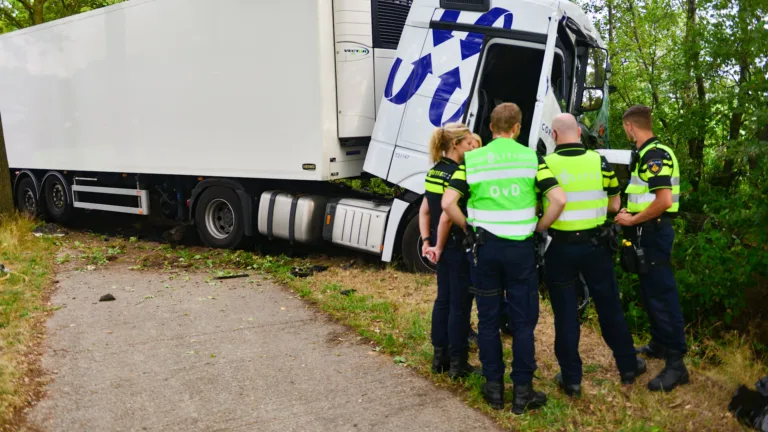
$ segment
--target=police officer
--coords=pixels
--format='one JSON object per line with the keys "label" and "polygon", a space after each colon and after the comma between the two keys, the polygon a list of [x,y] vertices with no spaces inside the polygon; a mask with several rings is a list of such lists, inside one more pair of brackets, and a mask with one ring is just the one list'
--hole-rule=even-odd
{"label": "police officer", "polygon": [[[471,132],[463,124],[452,123],[435,130],[430,141],[430,153],[435,166],[428,172],[425,185],[425,196],[420,209],[419,224],[423,245],[422,254],[437,262],[437,278],[438,292],[433,308],[431,334],[434,351],[432,370],[436,373],[448,372],[452,379],[469,375],[474,370],[468,363],[468,330],[470,325],[469,284],[469,261],[461,243],[462,231],[449,233],[450,225],[443,227],[448,229],[440,234],[438,227],[442,212],[441,199],[446,190],[451,187],[452,178],[458,173],[463,173],[464,154],[473,148],[473,138]],[[442,236],[440,255],[432,256],[432,245],[438,243],[437,236]]]}
{"label": "police officer", "polygon": [[[522,115],[518,105],[506,102],[496,107],[491,114],[491,130],[495,139],[484,147],[466,154],[466,185],[447,191],[443,197],[443,209],[456,225],[466,230],[469,224],[477,237],[476,250],[478,284],[476,298],[479,321],[478,342],[484,377],[483,395],[493,408],[502,409],[504,405],[504,367],[499,326],[499,320],[504,292],[506,292],[513,335],[513,358],[511,378],[514,384],[513,413],[522,414],[525,410],[544,406],[547,396],[534,390],[532,384],[533,374],[537,367],[535,359],[534,331],[539,315],[538,282],[532,233],[547,229],[557,218],[565,205],[565,195],[543,160],[531,149],[515,141],[520,132]],[[546,196],[551,203],[540,220],[536,217],[537,190]],[[458,198],[469,193],[468,214],[466,219],[457,205]]]}
{"label": "police officer", "polygon": [[[617,281],[615,277],[612,255],[603,227],[608,212],[617,213],[620,208],[620,193],[618,180],[610,164],[596,152],[586,149],[580,142],[581,130],[572,114],[561,114],[552,121],[552,128],[557,147],[555,152],[544,159],[566,194],[567,203],[563,212],[547,232],[553,239],[545,255],[545,278],[555,318],[555,351],[561,370],[556,379],[562,390],[569,396],[581,396],[582,363],[578,350],[580,334],[577,299],[577,281],[581,272],[593,298],[604,340],[612,350],[623,384],[634,384],[636,376],[646,371],[645,361],[637,357],[632,338],[621,307]],[[545,200],[544,209],[549,205]]]}
{"label": "police officer", "polygon": [[684,329],[684,322],[675,281],[671,266],[671,257],[674,235],[671,219],[677,214],[679,208],[680,168],[673,151],[658,140],[652,133],[652,116],[650,108],[638,104],[628,109],[623,116],[623,127],[629,139],[636,143],[637,148],[631,168],[632,176],[626,190],[628,206],[616,216],[615,222],[625,227],[625,237],[641,248],[646,256],[647,272],[640,270],[640,286],[642,298],[649,315],[652,339],[649,345],[639,348],[638,352],[643,353],[650,357],[667,359],[665,367],[659,375],[648,383],[650,391],[670,391],[679,385],[689,383],[689,376],[683,358],[687,350]]}

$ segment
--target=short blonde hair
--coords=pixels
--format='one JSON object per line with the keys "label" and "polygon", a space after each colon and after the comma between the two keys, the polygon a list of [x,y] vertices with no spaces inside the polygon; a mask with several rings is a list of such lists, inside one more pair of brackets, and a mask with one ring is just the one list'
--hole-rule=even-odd
{"label": "short blonde hair", "polygon": [[483,146],[483,142],[482,139],[479,134],[473,133],[472,136],[474,140],[478,142],[478,148]]}

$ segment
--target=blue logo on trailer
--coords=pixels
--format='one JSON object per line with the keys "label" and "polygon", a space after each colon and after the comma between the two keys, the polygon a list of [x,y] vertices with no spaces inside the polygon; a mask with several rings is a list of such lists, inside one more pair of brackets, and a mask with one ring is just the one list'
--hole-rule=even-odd
{"label": "blue logo on trailer", "polygon": [[[402,58],[396,58],[391,69],[384,92],[384,97],[389,101],[397,105],[402,105],[408,102],[417,92],[429,75],[433,73],[431,52],[412,63],[413,68],[408,78],[398,91],[394,91],[394,81],[403,62]],[[442,120],[450,98],[456,91],[462,88],[459,64],[456,67],[439,76],[440,83],[432,97],[429,113],[430,122],[435,126],[439,127],[446,123],[457,121],[463,116],[468,97],[461,105],[444,123]],[[481,15],[474,23],[477,26],[491,27],[503,18],[502,28],[511,29],[513,22],[513,14],[508,10],[496,7]],[[484,34],[472,32],[459,42],[462,62],[479,54],[482,49]],[[453,30],[432,29],[433,45],[436,47],[454,38]],[[446,10],[442,16],[439,22],[452,23],[457,23],[461,13],[460,11]]]}

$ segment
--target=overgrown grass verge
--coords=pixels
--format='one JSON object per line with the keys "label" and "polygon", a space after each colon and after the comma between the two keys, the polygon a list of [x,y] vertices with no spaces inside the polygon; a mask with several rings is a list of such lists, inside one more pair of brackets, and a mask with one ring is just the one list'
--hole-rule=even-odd
{"label": "overgrown grass verge", "polygon": [[[561,395],[554,381],[554,376],[559,370],[554,354],[554,322],[549,305],[542,301],[542,314],[536,333],[538,370],[536,376],[536,386],[547,393],[550,401],[544,409],[519,417],[512,415],[509,410],[494,411],[483,401],[480,390],[483,380],[479,375],[456,383],[430,372],[431,346],[429,337],[431,304],[435,290],[433,277],[399,272],[393,269],[367,268],[342,269],[334,268],[307,279],[294,279],[287,274],[295,262],[270,259],[264,269],[273,272],[300,296],[311,301],[338,320],[352,327],[376,344],[376,349],[392,355],[395,363],[410,367],[442,387],[452,389],[471,406],[485,412],[505,428],[524,431],[545,430],[593,431],[612,430],[620,431],[703,430],[722,431],[743,429],[727,412],[727,405],[733,392],[740,383],[751,384],[768,371],[757,360],[744,339],[732,338],[719,346],[709,341],[708,357],[703,359],[692,358],[689,362],[693,377],[693,383],[670,394],[652,394],[644,386],[664,366],[662,361],[651,361],[649,373],[632,386],[620,386],[612,355],[592,325],[583,326],[581,349],[584,365],[584,398],[575,401]],[[510,364],[511,338],[504,337],[505,361]],[[506,400],[511,402],[511,383],[507,387]],[[477,357],[473,354],[472,363],[479,365]]]}
{"label": "overgrown grass verge", "polygon": [[[213,251],[200,248],[184,249],[139,244],[130,246],[126,258],[137,263],[134,269],[157,268],[169,269],[190,268],[215,272],[221,269],[237,269],[260,272],[292,289],[300,297],[312,302],[340,322],[351,327],[370,341],[373,349],[391,355],[394,363],[411,369],[435,382],[438,386],[452,390],[470,405],[489,415],[503,427],[511,430],[616,431],[726,431],[743,429],[727,412],[727,405],[734,390],[742,383],[751,384],[768,372],[764,364],[758,363],[746,340],[732,337],[719,345],[705,340],[696,343],[708,345],[706,358],[688,358],[693,382],[669,394],[652,394],[646,388],[646,383],[662,369],[663,361],[649,361],[649,373],[642,376],[634,386],[620,386],[611,353],[604,343],[593,321],[582,328],[581,354],[584,365],[584,398],[575,401],[562,396],[553,379],[559,368],[554,355],[554,324],[550,307],[544,300],[536,336],[538,370],[534,384],[549,396],[546,408],[519,417],[513,416],[509,410],[512,386],[507,386],[507,410],[494,412],[483,400],[480,391],[484,379],[477,375],[455,383],[443,375],[433,375],[430,371],[432,349],[429,338],[432,301],[436,290],[434,276],[410,274],[379,265],[360,265],[343,269],[339,260],[324,260],[331,268],[307,278],[295,278],[291,273],[295,267],[308,268],[319,261],[258,255],[248,252]],[[509,368],[511,339],[503,337],[506,363]],[[132,249],[137,249],[144,254],[135,259]],[[470,362],[480,365],[474,352]]]}
{"label": "overgrown grass verge", "polygon": [[55,246],[53,240],[36,238],[32,233],[34,222],[18,216],[7,216],[0,219],[0,261],[11,273],[0,272],[0,429],[15,430],[23,408],[42,394],[44,383],[40,362],[40,347],[45,335],[45,318],[51,310],[48,299],[54,262]]}

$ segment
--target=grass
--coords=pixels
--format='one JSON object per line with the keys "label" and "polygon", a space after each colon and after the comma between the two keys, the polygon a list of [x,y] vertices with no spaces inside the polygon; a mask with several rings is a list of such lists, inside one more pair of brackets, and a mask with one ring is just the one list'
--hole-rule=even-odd
{"label": "grass", "polygon": [[[408,367],[434,381],[436,385],[453,391],[469,405],[487,414],[505,429],[525,431],[551,430],[564,431],[711,431],[744,430],[727,411],[728,401],[740,383],[751,385],[768,371],[764,365],[757,361],[748,341],[734,336],[719,344],[704,340],[706,357],[687,359],[693,382],[669,394],[652,394],[644,385],[663,368],[663,361],[649,361],[649,371],[633,386],[621,386],[611,353],[601,338],[594,315],[582,329],[581,354],[584,365],[584,398],[574,401],[562,395],[553,379],[559,369],[554,354],[554,324],[550,306],[542,300],[540,320],[536,330],[537,361],[539,366],[534,385],[548,395],[549,401],[545,408],[522,416],[513,416],[509,410],[494,411],[484,402],[481,395],[482,377],[476,375],[456,383],[442,375],[433,375],[430,370],[432,350],[430,339],[431,308],[436,289],[434,276],[404,273],[390,266],[361,266],[345,269],[331,260],[331,269],[304,279],[292,277],[291,269],[312,264],[283,256],[260,256],[249,252],[164,250],[163,262],[172,266],[191,260],[193,268],[207,269],[234,268],[261,272],[294,290],[298,296],[312,302],[337,320],[351,327],[372,343],[373,349],[390,355],[395,364]],[[511,362],[511,338],[503,337],[506,366]],[[510,403],[512,386],[508,381],[505,397]],[[469,360],[476,365],[480,364],[475,351]]]}
{"label": "grass", "polygon": [[52,240],[35,238],[31,233],[34,227],[33,222],[17,216],[0,217],[0,263],[14,272],[9,275],[0,273],[0,427],[5,425],[12,430],[21,410],[42,391],[44,385],[38,355],[45,332],[44,322],[51,309],[47,304],[56,246]]}
{"label": "grass", "polygon": [[[453,390],[469,404],[492,417],[504,428],[524,431],[547,430],[578,431],[643,431],[682,430],[711,431],[743,430],[727,411],[727,405],[734,390],[742,383],[751,385],[760,377],[768,373],[764,365],[756,361],[748,341],[733,337],[719,345],[708,341],[708,357],[689,361],[693,383],[670,394],[651,394],[644,386],[664,366],[662,361],[650,361],[650,371],[633,386],[620,385],[611,353],[605,345],[593,321],[584,326],[582,333],[581,352],[584,365],[584,397],[580,400],[571,400],[560,393],[553,377],[559,370],[554,354],[553,318],[548,304],[542,300],[542,313],[536,333],[538,369],[534,385],[548,394],[549,402],[545,408],[519,417],[513,416],[509,410],[494,411],[483,401],[480,390],[483,380],[480,376],[473,376],[460,382],[453,382],[441,375],[434,375],[430,372],[431,348],[429,337],[431,304],[436,287],[433,278],[405,273],[389,268],[332,269],[303,280],[282,277],[284,281],[302,297],[312,301],[339,321],[349,325],[377,345],[377,349],[392,355],[395,363],[409,366],[419,373],[434,380],[437,385]],[[505,359],[509,368],[511,339],[504,337]],[[278,271],[282,275],[292,263],[284,261]],[[507,384],[506,400],[511,401],[511,384]],[[475,352],[470,362],[480,365]],[[346,295],[340,294],[351,289],[356,290]],[[275,262],[267,268],[275,270]]]}
{"label": "grass", "polygon": [[[102,243],[96,237],[79,241],[70,238],[63,244],[68,253],[59,255],[59,263],[71,262],[95,266],[117,259],[132,264],[133,270],[157,269],[161,270],[194,269],[221,276],[232,274],[228,269],[260,273],[294,290],[297,294],[368,339],[373,349],[391,355],[393,363],[409,368],[435,382],[436,386],[452,390],[469,405],[487,414],[501,426],[509,430],[618,431],[741,430],[741,426],[727,413],[728,400],[740,383],[751,385],[768,371],[755,357],[747,340],[734,336],[719,344],[709,341],[696,342],[706,346],[704,357],[688,359],[693,383],[670,394],[650,394],[644,386],[664,365],[659,361],[650,361],[650,370],[635,386],[620,386],[612,356],[599,334],[593,319],[582,329],[581,352],[584,365],[584,397],[580,400],[567,399],[558,390],[553,378],[559,370],[554,354],[553,318],[548,304],[542,300],[542,312],[536,332],[537,361],[539,366],[535,380],[537,388],[547,393],[549,400],[546,408],[518,417],[508,410],[494,411],[483,401],[480,391],[484,378],[475,375],[455,383],[443,375],[433,375],[430,370],[432,351],[430,340],[431,307],[436,289],[434,276],[403,273],[391,266],[361,265],[344,269],[340,260],[329,259],[308,261],[280,256],[261,256],[253,253],[189,248],[172,249],[168,246],[121,239]],[[29,234],[33,224],[15,218],[0,226],[0,261],[28,277],[28,282],[17,276],[0,285],[5,327],[0,327],[0,340],[6,341],[3,346],[0,382],[0,415],[23,406],[26,395],[22,376],[34,376],[35,365],[25,366],[22,359],[42,336],[46,287],[53,260],[54,242],[37,240]],[[291,274],[296,267],[308,267],[319,262],[330,265],[329,269],[307,278],[296,278]],[[509,368],[511,339],[503,337],[505,362]],[[478,366],[477,352],[473,352],[469,361]],[[507,385],[506,400],[510,402],[512,387]]]}

